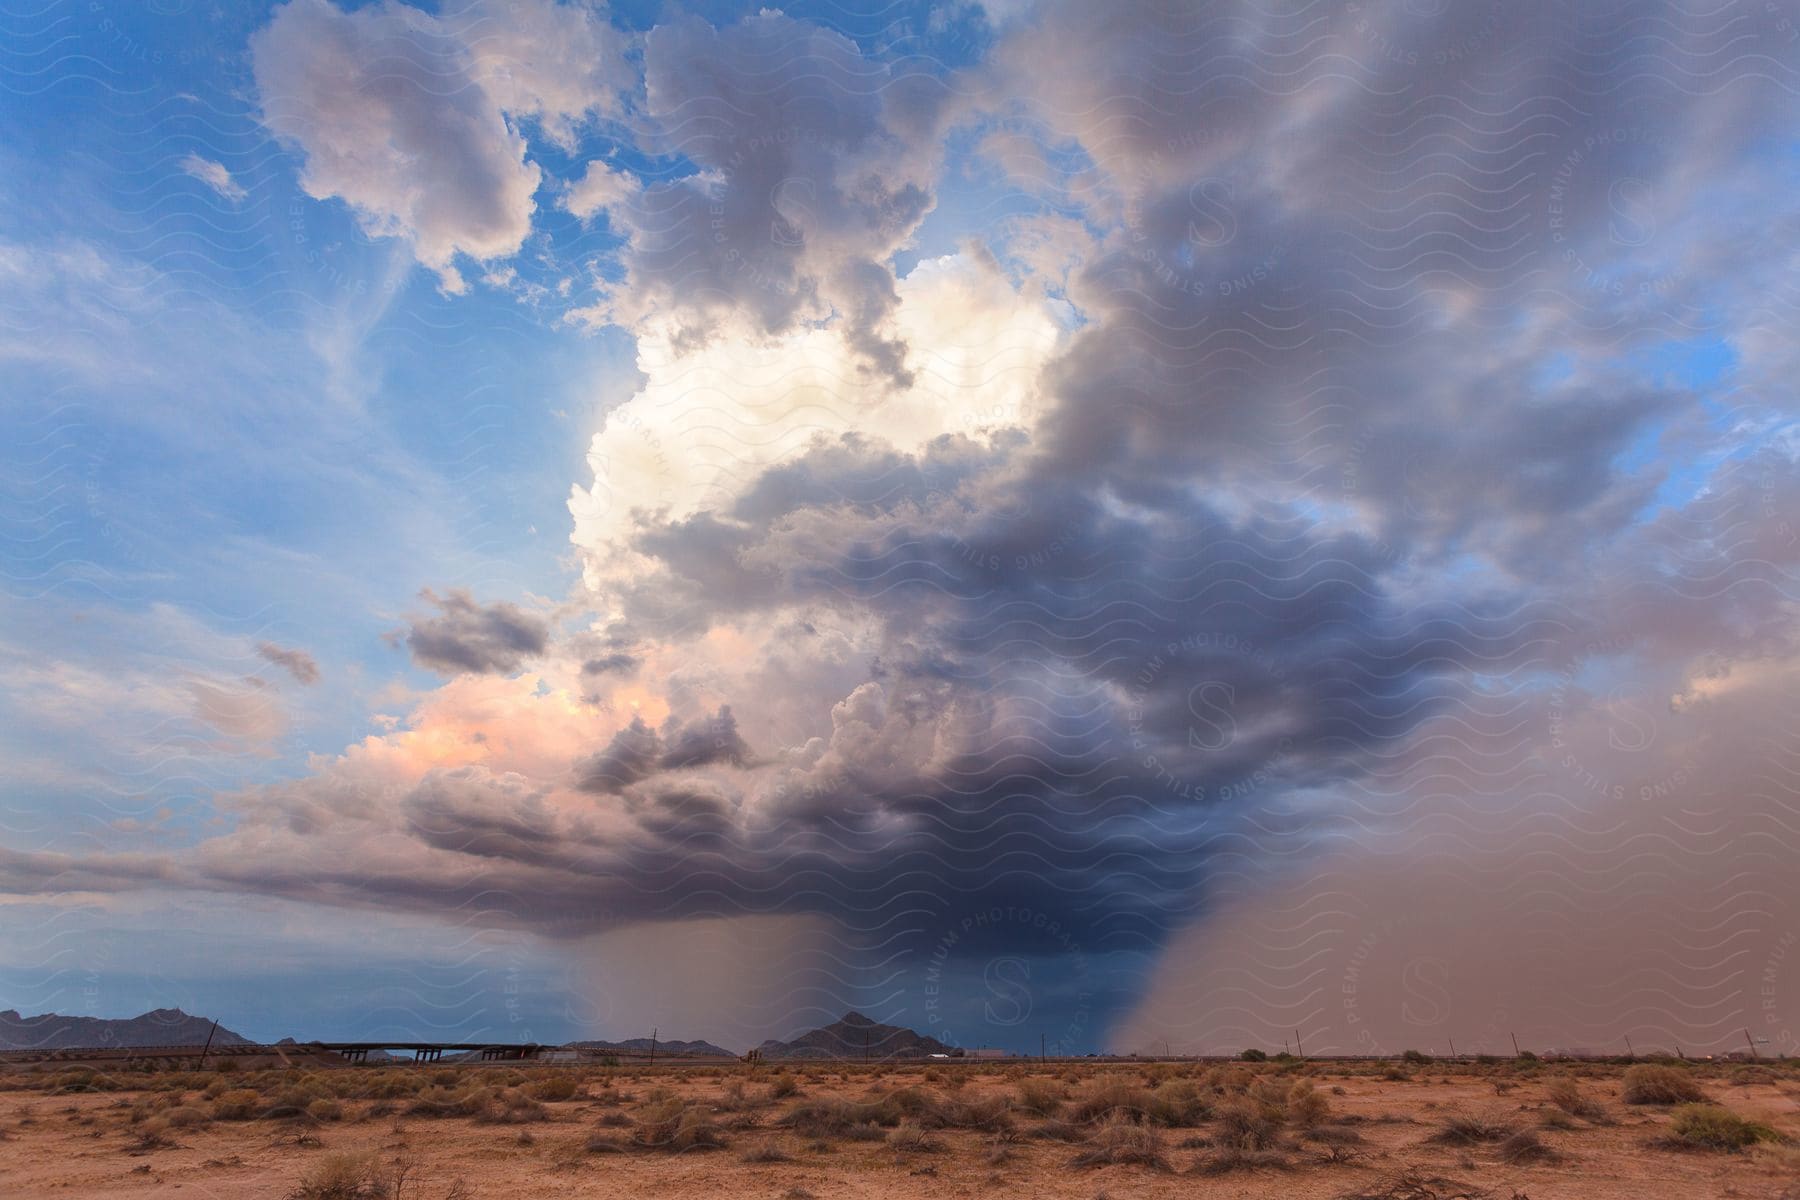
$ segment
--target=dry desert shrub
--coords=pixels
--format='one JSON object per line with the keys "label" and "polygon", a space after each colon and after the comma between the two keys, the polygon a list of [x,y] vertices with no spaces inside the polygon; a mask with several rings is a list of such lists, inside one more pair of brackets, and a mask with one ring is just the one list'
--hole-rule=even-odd
{"label": "dry desert shrub", "polygon": [[559,1102],[573,1099],[578,1091],[578,1084],[576,1079],[570,1075],[558,1075],[539,1080],[529,1088],[529,1093],[532,1099],[545,1102]]}
{"label": "dry desert shrub", "polygon": [[796,1097],[801,1093],[798,1081],[791,1075],[783,1073],[776,1076],[771,1080],[769,1090],[769,1099],[778,1100]]}
{"label": "dry desert shrub", "polygon": [[235,1089],[222,1092],[214,1102],[213,1117],[219,1120],[250,1120],[261,1114],[264,1107],[263,1099],[259,1092],[252,1089]]}
{"label": "dry desert shrub", "polygon": [[1324,1096],[1317,1092],[1309,1079],[1295,1080],[1283,1100],[1288,1122],[1302,1129],[1314,1127],[1324,1121],[1329,1114],[1329,1105]]}
{"label": "dry desert shrub", "polygon": [[995,1134],[1009,1132],[1013,1129],[1010,1099],[1000,1094],[971,1100],[952,1098],[939,1107],[938,1116],[943,1127],[966,1129]]}
{"label": "dry desert shrub", "polygon": [[1196,1085],[1187,1081],[1165,1084],[1154,1090],[1135,1085],[1123,1078],[1115,1076],[1095,1081],[1069,1104],[1068,1117],[1074,1122],[1087,1123],[1120,1120],[1178,1128],[1197,1124],[1209,1115],[1210,1106]]}
{"label": "dry desert shrub", "polygon": [[1309,1129],[1302,1135],[1306,1141],[1316,1144],[1323,1150],[1319,1160],[1326,1165],[1342,1165],[1357,1162],[1362,1158],[1365,1139],[1354,1129],[1344,1125],[1321,1125]]}
{"label": "dry desert shrub", "polygon": [[1669,1105],[1702,1102],[1707,1098],[1695,1078],[1685,1069],[1666,1065],[1642,1064],[1628,1068],[1623,1077],[1622,1099],[1628,1104],[1649,1105]]}
{"label": "dry desert shrub", "polygon": [[291,1195],[292,1200],[380,1200],[390,1193],[373,1154],[331,1154],[304,1175],[299,1185]]}
{"label": "dry desert shrub", "polygon": [[521,1091],[510,1090],[498,1095],[483,1095],[479,1106],[470,1114],[478,1124],[518,1125],[548,1120],[548,1112],[545,1106]]}
{"label": "dry desert shrub", "polygon": [[1281,1113],[1246,1096],[1228,1102],[1218,1109],[1216,1143],[1223,1149],[1257,1151],[1274,1149],[1279,1139],[1282,1126]]}
{"label": "dry desert shrub", "polygon": [[1502,1162],[1512,1165],[1521,1165],[1559,1161],[1562,1155],[1546,1144],[1533,1131],[1525,1130],[1512,1135],[1499,1145],[1498,1154]]}
{"label": "dry desert shrub", "polygon": [[1342,1194],[1339,1200],[1488,1200],[1492,1193],[1469,1184],[1439,1176],[1432,1176],[1413,1170],[1406,1170],[1370,1186],[1356,1189]]}
{"label": "dry desert shrub", "polygon": [[646,1113],[632,1135],[632,1144],[639,1149],[666,1152],[684,1152],[722,1149],[728,1144],[724,1136],[704,1109],[677,1101],[668,1101]]}
{"label": "dry desert shrub", "polygon": [[206,1111],[198,1107],[184,1105],[169,1109],[162,1117],[170,1128],[183,1129],[203,1127],[210,1123],[211,1117]]}
{"label": "dry desert shrub", "polygon": [[1735,1086],[1745,1086],[1757,1084],[1773,1084],[1779,1082],[1780,1076],[1774,1071],[1768,1068],[1756,1065],[1746,1065],[1738,1068],[1730,1073],[1729,1082]]}
{"label": "dry desert shrub", "polygon": [[1114,1118],[1100,1125],[1082,1144],[1080,1151],[1072,1161],[1072,1165],[1090,1167],[1113,1165],[1138,1165],[1157,1170],[1170,1170],[1165,1154],[1162,1135],[1155,1130],[1126,1120]]}
{"label": "dry desert shrub", "polygon": [[1070,1122],[1057,1119],[1053,1119],[1041,1123],[1028,1130],[1028,1136],[1038,1140],[1069,1142],[1081,1141],[1085,1134],[1083,1128]]}
{"label": "dry desert shrub", "polygon": [[1677,1109],[1670,1126],[1670,1134],[1663,1144],[1678,1148],[1692,1148],[1736,1152],[1758,1143],[1780,1141],[1780,1135],[1768,1125],[1749,1120],[1721,1107],[1708,1104],[1689,1104]]}
{"label": "dry desert shrub", "polygon": [[1056,1117],[1063,1107],[1063,1089],[1050,1081],[1027,1078],[1019,1083],[1017,1094],[1017,1105],[1023,1111],[1038,1117]]}
{"label": "dry desert shrub", "polygon": [[1607,1120],[1606,1110],[1599,1102],[1583,1094],[1576,1079],[1568,1075],[1549,1080],[1546,1085],[1546,1093],[1552,1104],[1569,1115],[1595,1122]]}
{"label": "dry desert shrub", "polygon": [[1486,1143],[1503,1142],[1516,1132],[1512,1126],[1499,1121],[1467,1115],[1459,1114],[1447,1118],[1441,1128],[1427,1140],[1433,1143],[1468,1146]]}
{"label": "dry desert shrub", "polygon": [[1191,1169],[1194,1173],[1204,1175],[1222,1175],[1240,1171],[1269,1170],[1286,1170],[1292,1167],[1292,1162],[1279,1151],[1271,1149],[1250,1149],[1241,1147],[1227,1146],[1197,1160]]}
{"label": "dry desert shrub", "polygon": [[890,1148],[902,1153],[925,1152],[936,1152],[943,1149],[943,1143],[929,1134],[927,1130],[916,1122],[911,1120],[903,1120],[886,1135],[886,1142]]}

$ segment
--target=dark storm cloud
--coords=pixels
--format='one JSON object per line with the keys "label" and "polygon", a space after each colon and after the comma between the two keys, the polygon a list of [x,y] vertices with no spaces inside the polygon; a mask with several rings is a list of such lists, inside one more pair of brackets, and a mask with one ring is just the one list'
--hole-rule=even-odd
{"label": "dark storm cloud", "polygon": [[548,644],[549,622],[505,601],[482,607],[465,591],[453,588],[441,597],[427,588],[420,596],[438,609],[440,615],[412,620],[404,639],[416,664],[447,674],[515,671],[526,659],[543,654]]}
{"label": "dark storm cloud", "polygon": [[312,655],[303,650],[286,648],[264,641],[257,644],[257,653],[266,660],[286,670],[295,680],[304,685],[314,685],[320,679],[320,671],[317,662]]}
{"label": "dark storm cloud", "polygon": [[719,764],[744,765],[751,759],[751,750],[740,735],[730,709],[722,706],[715,714],[684,723],[671,718],[659,733],[637,717],[614,737],[606,749],[575,764],[578,789],[591,793],[616,793],[654,774]]}

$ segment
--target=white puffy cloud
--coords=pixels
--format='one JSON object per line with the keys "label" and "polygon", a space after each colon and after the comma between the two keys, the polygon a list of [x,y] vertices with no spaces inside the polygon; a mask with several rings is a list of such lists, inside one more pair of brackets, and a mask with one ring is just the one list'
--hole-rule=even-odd
{"label": "white puffy cloud", "polygon": [[635,176],[614,169],[603,161],[595,160],[589,164],[583,176],[572,183],[562,199],[562,208],[585,220],[610,207],[629,201],[641,191],[641,183]]}
{"label": "white puffy cloud", "polygon": [[1030,425],[1038,408],[1038,374],[1065,334],[1049,303],[1016,291],[980,258],[953,256],[921,263],[899,283],[892,327],[915,351],[911,386],[872,396],[856,388],[858,352],[829,329],[806,329],[774,341],[732,340],[685,350],[670,333],[648,332],[638,338],[638,368],[649,380],[628,402],[611,412],[589,447],[593,484],[572,489],[573,541],[583,552],[590,584],[599,586],[622,565],[621,553],[635,529],[634,510],[656,510],[675,520],[726,506],[767,469],[801,454],[817,439],[853,432],[912,452],[943,435]]}
{"label": "white puffy cloud", "polygon": [[568,141],[574,122],[590,111],[613,112],[617,102],[606,81],[623,70],[618,37],[592,10],[540,0],[499,6],[483,2],[442,18],[394,1],[346,12],[326,0],[290,0],[251,41],[253,66],[265,124],[304,155],[301,184],[316,199],[344,199],[369,234],[408,238],[419,262],[437,271],[447,292],[466,290],[454,260],[460,253],[482,261],[514,254],[529,234],[543,172],[527,158],[527,140],[507,117],[536,117],[552,138]]}

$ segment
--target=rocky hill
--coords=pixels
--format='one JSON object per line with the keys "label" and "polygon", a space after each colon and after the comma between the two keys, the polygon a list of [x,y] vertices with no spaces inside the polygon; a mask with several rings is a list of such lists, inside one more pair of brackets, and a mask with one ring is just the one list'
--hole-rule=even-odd
{"label": "rocky hill", "polygon": [[[26,1017],[14,1010],[0,1011],[0,1050],[37,1050],[85,1048],[205,1045],[214,1022],[209,1018],[190,1015],[176,1008],[154,1010],[129,1019],[110,1019],[49,1013]],[[214,1045],[247,1045],[249,1040],[221,1026],[211,1038]]]}
{"label": "rocky hill", "polygon": [[[736,1057],[735,1053],[703,1040],[686,1041],[675,1039],[657,1039],[655,1043],[656,1052],[659,1056],[680,1057]],[[615,1041],[579,1041],[566,1044],[571,1048],[594,1050],[604,1052],[626,1052],[634,1054],[647,1054],[651,1046],[651,1038],[640,1037]]]}
{"label": "rocky hill", "polygon": [[952,1054],[951,1047],[906,1028],[878,1023],[860,1013],[850,1012],[836,1022],[787,1041],[768,1040],[758,1048],[766,1059],[799,1058],[864,1058],[879,1059],[922,1058],[934,1054]]}

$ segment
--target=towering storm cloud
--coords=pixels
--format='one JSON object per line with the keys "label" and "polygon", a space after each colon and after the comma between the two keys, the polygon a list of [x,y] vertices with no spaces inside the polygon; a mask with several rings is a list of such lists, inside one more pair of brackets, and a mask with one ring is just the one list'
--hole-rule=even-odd
{"label": "towering storm cloud", "polygon": [[[1301,1037],[1309,1051],[1644,1045],[1729,1048],[1751,1035],[1800,1051],[1796,622],[1800,485],[1793,421],[1800,36],[1778,6],[1528,2],[958,6],[901,28],[827,9],[639,20],[580,3],[482,4],[450,12],[289,0],[246,37],[258,121],[309,205],[344,204],[357,234],[436,275],[399,343],[469,304],[501,303],[492,338],[526,321],[571,345],[618,338],[619,361],[565,360],[554,390],[586,457],[530,520],[569,529],[552,596],[493,582],[506,534],[485,530],[461,563],[407,561],[412,608],[379,612],[389,674],[409,661],[433,675],[356,698],[385,719],[208,802],[222,819],[166,840],[30,839],[0,853],[0,888],[36,904],[152,893],[217,906],[233,897],[521,933],[585,963],[586,1024],[647,1023],[661,1011],[755,1040],[711,967],[663,968],[672,995],[606,982],[652,946],[703,959],[741,930],[770,944],[768,961],[735,965],[748,1008],[782,1032],[853,1007],[960,1044],[1225,1051]],[[343,673],[315,641],[267,630],[243,652],[309,686]],[[471,444],[530,398],[501,384],[455,434]]]}

